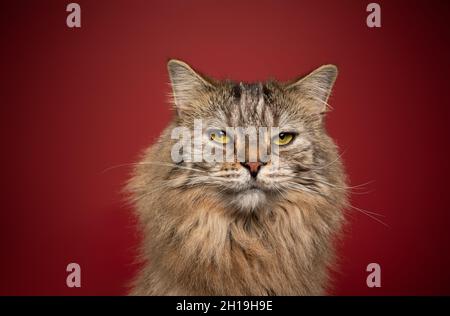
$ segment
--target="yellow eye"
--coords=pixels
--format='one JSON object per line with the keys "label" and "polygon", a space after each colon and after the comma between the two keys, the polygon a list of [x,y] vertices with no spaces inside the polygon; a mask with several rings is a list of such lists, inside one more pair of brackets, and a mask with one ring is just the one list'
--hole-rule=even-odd
{"label": "yellow eye", "polygon": [[285,133],[283,132],[274,138],[274,143],[277,145],[282,146],[291,143],[294,138],[295,135],[292,133]]}
{"label": "yellow eye", "polygon": [[210,132],[210,138],[211,140],[221,144],[226,144],[230,141],[230,137],[226,135],[227,134],[223,131],[217,130],[218,131],[214,131]]}

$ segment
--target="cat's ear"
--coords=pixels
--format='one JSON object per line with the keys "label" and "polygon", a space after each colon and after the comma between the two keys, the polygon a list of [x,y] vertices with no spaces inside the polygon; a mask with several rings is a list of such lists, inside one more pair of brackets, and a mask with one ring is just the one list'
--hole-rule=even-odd
{"label": "cat's ear", "polygon": [[195,103],[196,98],[202,93],[213,87],[211,82],[196,72],[186,63],[175,59],[170,59],[167,66],[173,93],[173,102],[178,115],[183,115],[184,112],[191,110]]}
{"label": "cat's ear", "polygon": [[308,106],[308,107],[313,113],[322,114],[326,112],[329,104],[327,102],[338,73],[338,68],[334,65],[328,64],[330,65],[324,65],[318,68],[306,76],[288,85],[286,89],[294,95],[298,102],[302,102]]}

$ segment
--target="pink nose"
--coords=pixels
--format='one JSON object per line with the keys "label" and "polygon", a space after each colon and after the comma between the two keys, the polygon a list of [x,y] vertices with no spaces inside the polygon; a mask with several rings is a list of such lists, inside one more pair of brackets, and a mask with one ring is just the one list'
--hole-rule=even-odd
{"label": "pink nose", "polygon": [[262,163],[258,162],[247,162],[243,163],[240,163],[247,169],[248,169],[252,177],[256,178],[257,175],[262,165]]}

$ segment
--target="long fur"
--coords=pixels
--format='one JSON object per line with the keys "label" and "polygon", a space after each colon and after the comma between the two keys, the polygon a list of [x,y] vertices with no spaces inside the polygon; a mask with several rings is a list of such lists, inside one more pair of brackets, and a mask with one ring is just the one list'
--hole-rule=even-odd
{"label": "long fur", "polygon": [[[301,90],[302,84],[310,89],[314,82],[284,85],[274,82],[259,85],[260,96],[252,102],[253,93],[246,91],[245,86],[238,94],[237,112],[230,112],[230,102],[236,103],[236,86],[229,82],[214,82],[215,88],[207,87],[196,95],[189,91],[189,81],[184,73],[183,91],[188,91],[191,95],[177,96],[183,103],[181,109],[156,143],[147,150],[138,164],[127,188],[131,196],[143,235],[141,254],[143,265],[134,282],[131,294],[136,295],[321,295],[326,293],[328,282],[328,270],[334,262],[334,240],[339,235],[344,219],[343,210],[347,204],[345,174],[335,145],[324,129],[322,107],[329,97],[322,92],[330,88],[335,79],[323,74],[330,83],[319,85],[321,94],[308,97],[308,91]],[[198,164],[173,164],[170,154],[173,143],[170,136],[172,129],[177,126],[190,126],[194,117],[205,117],[211,109],[207,104],[222,104],[224,116],[250,120],[252,111],[261,111],[261,97],[262,93],[273,123],[280,122],[285,113],[294,113],[301,120],[312,147],[310,156],[307,160],[301,152],[295,153],[297,158],[286,162],[289,168],[298,163],[307,164],[308,168],[298,168],[298,179],[313,179],[307,184],[300,182],[294,186],[280,187],[280,191],[269,195],[265,201],[256,207],[246,210],[234,206],[230,201],[230,193],[220,189],[220,184],[192,180],[210,172],[209,167]],[[180,71],[186,70],[188,75],[194,71],[182,63],[178,63],[170,69],[172,78]],[[319,97],[322,103],[314,105],[314,97]],[[177,90],[174,86],[175,102],[176,107]],[[232,167],[238,169],[237,165],[231,163]]]}

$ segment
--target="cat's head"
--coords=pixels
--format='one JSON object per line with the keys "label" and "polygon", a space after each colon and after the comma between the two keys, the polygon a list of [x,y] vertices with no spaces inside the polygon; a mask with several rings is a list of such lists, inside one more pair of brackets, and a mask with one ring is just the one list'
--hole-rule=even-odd
{"label": "cat's head", "polygon": [[[337,75],[337,68],[333,65],[323,65],[306,76],[288,83],[273,81],[250,83],[213,80],[198,73],[185,63],[177,60],[169,60],[168,67],[173,93],[173,104],[176,111],[175,127],[192,131],[189,137],[190,158],[186,156],[173,162],[182,167],[177,171],[189,173],[185,186],[197,185],[208,187],[220,194],[238,209],[253,210],[273,199],[281,198],[286,193],[292,191],[320,194],[329,189],[324,183],[333,184],[333,175],[328,173],[326,165],[333,164],[333,159],[338,159],[333,142],[326,134],[324,126],[324,118],[328,108],[327,101]],[[206,152],[213,153],[222,153],[221,160],[203,159]],[[256,141],[256,147],[249,144]]]}

